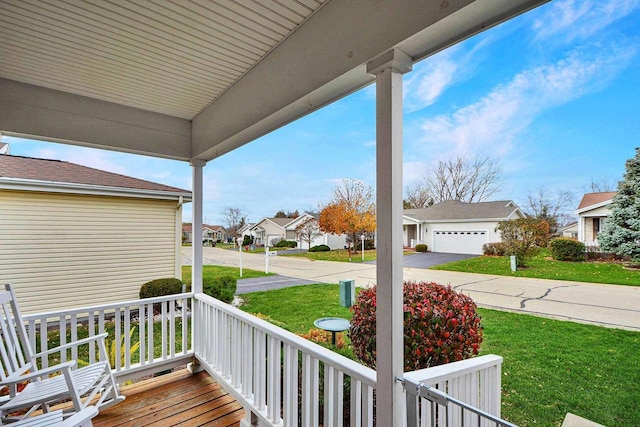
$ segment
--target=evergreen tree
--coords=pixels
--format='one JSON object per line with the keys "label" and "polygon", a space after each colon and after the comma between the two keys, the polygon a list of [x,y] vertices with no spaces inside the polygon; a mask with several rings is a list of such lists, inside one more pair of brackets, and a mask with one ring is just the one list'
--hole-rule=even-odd
{"label": "evergreen tree", "polygon": [[610,206],[611,214],[603,230],[598,234],[598,240],[602,249],[621,255],[628,256],[635,261],[640,261],[640,148],[636,148],[636,157],[627,160],[625,167],[626,171],[622,181],[619,182],[617,191]]}

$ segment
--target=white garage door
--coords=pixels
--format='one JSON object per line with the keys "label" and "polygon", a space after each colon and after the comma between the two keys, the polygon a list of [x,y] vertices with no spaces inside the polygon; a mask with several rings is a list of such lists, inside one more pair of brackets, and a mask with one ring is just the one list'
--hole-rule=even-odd
{"label": "white garage door", "polygon": [[434,231],[434,242],[432,250],[434,252],[470,254],[482,254],[483,252],[482,246],[487,242],[487,231],[471,231]]}

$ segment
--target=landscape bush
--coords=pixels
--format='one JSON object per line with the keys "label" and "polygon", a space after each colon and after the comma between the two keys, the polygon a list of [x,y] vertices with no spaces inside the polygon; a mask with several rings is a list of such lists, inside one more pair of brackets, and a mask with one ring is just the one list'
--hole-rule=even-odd
{"label": "landscape bush", "polygon": [[208,279],[203,281],[203,292],[212,297],[227,303],[232,303],[237,287],[237,279],[232,276],[224,275],[210,279]]}
{"label": "landscape bush", "polygon": [[282,248],[295,248],[297,247],[297,243],[298,242],[294,241],[281,240],[275,244],[275,247]]}
{"label": "landscape bush", "polygon": [[[140,298],[143,299],[152,298],[162,296],[177,294],[181,293],[183,289],[183,284],[181,280],[176,278],[160,278],[145,283],[141,286],[139,294]],[[162,307],[161,303],[154,303],[153,308],[154,312],[157,313],[161,312]]]}
{"label": "landscape bush", "polygon": [[[404,282],[404,348],[405,372],[462,360],[477,355],[482,341],[482,328],[480,324],[480,317],[476,312],[476,305],[471,298],[455,291],[449,286],[445,286],[432,282]],[[355,356],[365,365],[375,369],[376,341],[376,287],[361,290],[352,309],[353,315],[349,332]]]}
{"label": "landscape bush", "polygon": [[141,287],[139,294],[140,298],[143,299],[182,293],[183,284],[181,280],[176,278],[160,278],[162,279],[157,279],[144,283]]}
{"label": "landscape bush", "polygon": [[415,247],[415,251],[418,252],[427,252],[428,248],[426,244],[417,244]]}
{"label": "landscape bush", "polygon": [[505,256],[507,249],[506,245],[502,242],[495,242],[493,243],[487,243],[483,245],[483,254],[487,256]]}
{"label": "landscape bush", "polygon": [[563,261],[585,261],[585,253],[586,249],[584,243],[568,238],[557,238],[550,241],[548,247],[552,257],[554,260]]}
{"label": "landscape bush", "polygon": [[243,239],[242,246],[247,246],[253,244],[254,240],[252,236],[248,235],[244,235]]}
{"label": "landscape bush", "polygon": [[329,251],[331,250],[329,246],[322,244],[323,245],[319,245],[311,247],[308,251],[309,252],[320,252]]}

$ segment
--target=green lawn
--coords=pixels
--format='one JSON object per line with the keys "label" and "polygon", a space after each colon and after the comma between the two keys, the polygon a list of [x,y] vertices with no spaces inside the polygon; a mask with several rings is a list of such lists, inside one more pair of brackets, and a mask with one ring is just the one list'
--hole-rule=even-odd
{"label": "green lawn", "polygon": [[[227,275],[235,277],[239,279],[240,277],[239,272],[239,268],[235,267],[220,266],[214,265],[205,265],[203,268],[203,279],[206,280],[223,275]],[[263,277],[264,276],[273,275],[272,273],[266,274],[264,272],[260,271],[243,268],[243,278]],[[191,266],[182,266],[182,279],[184,283],[191,284]]]}
{"label": "green lawn", "polygon": [[640,286],[640,270],[626,270],[621,264],[600,262],[567,262],[555,261],[551,259],[548,250],[543,249],[540,254],[529,261],[527,267],[518,269],[515,273],[511,271],[509,257],[482,256],[431,267],[432,269],[508,276],[577,281],[595,283],[603,283],[634,286]]}
{"label": "green lawn", "polygon": [[[482,354],[497,354],[503,357],[503,416],[521,426],[559,426],[568,411],[611,427],[616,426],[640,426],[640,411],[637,406],[640,393],[640,333],[604,328],[525,315],[480,309],[484,327]],[[310,285],[242,295],[246,302],[243,310],[268,316],[295,333],[308,332],[316,318],[329,316],[351,318],[350,310],[339,306],[339,289],[337,285]],[[339,353],[353,357],[349,349],[344,349]]]}

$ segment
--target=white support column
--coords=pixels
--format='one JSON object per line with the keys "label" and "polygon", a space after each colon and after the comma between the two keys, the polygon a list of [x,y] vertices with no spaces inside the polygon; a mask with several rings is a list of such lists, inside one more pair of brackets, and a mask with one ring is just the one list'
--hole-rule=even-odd
{"label": "white support column", "polygon": [[202,238],[203,218],[203,168],[206,164],[206,161],[199,159],[191,159],[190,164],[193,168],[193,177],[192,191],[193,195],[192,208],[192,291],[198,293],[202,293],[202,276],[203,254]]}
{"label": "white support column", "polygon": [[403,244],[402,127],[402,74],[412,69],[412,59],[402,51],[395,49],[386,53],[367,64],[367,72],[376,76],[376,89],[377,179],[376,183],[377,219],[377,333],[376,337],[377,359],[377,395],[376,404],[377,424],[384,426],[400,426],[404,425],[405,409],[405,402],[402,385],[396,380],[403,375],[403,268],[402,264]]}

